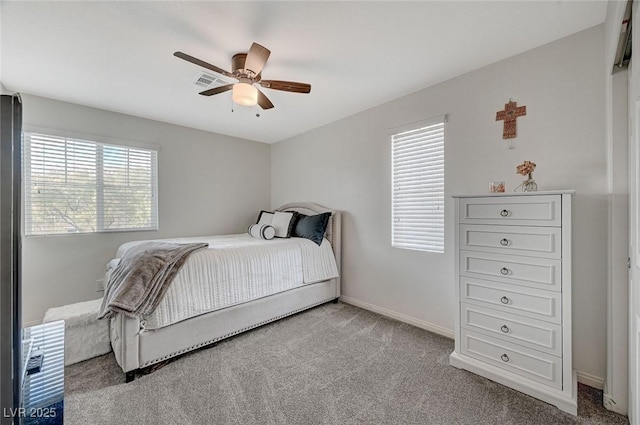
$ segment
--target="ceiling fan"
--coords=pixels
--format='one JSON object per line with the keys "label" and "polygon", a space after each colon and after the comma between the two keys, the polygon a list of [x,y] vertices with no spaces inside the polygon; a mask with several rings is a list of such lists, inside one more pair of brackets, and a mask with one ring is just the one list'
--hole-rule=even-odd
{"label": "ceiling fan", "polygon": [[270,109],[274,107],[273,103],[254,84],[271,89],[299,93],[309,93],[311,89],[310,84],[296,82],[276,80],[262,80],[261,73],[271,53],[268,49],[254,42],[248,53],[237,53],[232,58],[232,73],[216,66],[179,51],[175,52],[174,56],[228,77],[238,80],[238,82],[206,90],[198,94],[206,96],[211,96],[231,90],[233,91],[233,101],[241,105],[248,106],[258,105],[263,109]]}

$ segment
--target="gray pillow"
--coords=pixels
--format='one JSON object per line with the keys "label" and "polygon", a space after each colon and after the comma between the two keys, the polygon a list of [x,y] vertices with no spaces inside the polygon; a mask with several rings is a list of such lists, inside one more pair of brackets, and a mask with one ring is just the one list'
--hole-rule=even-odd
{"label": "gray pillow", "polygon": [[319,214],[310,216],[298,213],[296,222],[293,231],[292,236],[306,238],[311,240],[320,246],[324,237],[331,213],[329,212]]}

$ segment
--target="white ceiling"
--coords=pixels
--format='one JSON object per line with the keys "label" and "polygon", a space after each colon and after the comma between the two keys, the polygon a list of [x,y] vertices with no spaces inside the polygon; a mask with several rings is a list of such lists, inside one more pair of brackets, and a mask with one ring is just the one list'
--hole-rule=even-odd
{"label": "white ceiling", "polygon": [[[1,2],[1,80],[8,89],[267,143],[276,142],[601,23],[606,19],[606,1],[374,2]],[[246,51],[254,40],[273,52],[263,72],[264,79],[280,79],[312,83],[311,95],[263,90],[276,106],[255,118],[256,108],[236,106],[232,114],[231,92],[209,97],[197,95],[201,89],[193,83],[201,68],[172,56],[178,49],[229,71],[231,55]]]}

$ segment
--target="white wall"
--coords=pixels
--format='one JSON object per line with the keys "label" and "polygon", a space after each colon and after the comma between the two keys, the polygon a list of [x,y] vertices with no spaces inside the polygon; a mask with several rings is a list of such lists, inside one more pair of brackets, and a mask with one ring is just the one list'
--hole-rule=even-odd
{"label": "white wall", "polygon": [[[347,297],[406,317],[415,323],[453,330],[454,307],[452,194],[485,193],[491,180],[506,180],[508,190],[513,190],[523,179],[515,173],[516,165],[527,159],[539,164],[533,175],[541,189],[575,189],[574,212],[574,364],[577,369],[600,378],[605,376],[607,231],[604,70],[604,29],[601,25],[374,108],[276,144],[272,146],[272,206],[295,200],[307,199],[345,211],[343,251],[343,293]],[[446,217],[446,242],[444,255],[390,248],[390,143],[387,129],[443,114],[448,114],[445,151]],[[518,119],[518,135],[513,151],[502,138],[502,122],[495,122],[495,115],[511,98],[527,108],[527,116]]]}
{"label": "white wall", "polygon": [[36,126],[158,145],[159,221],[161,230],[154,232],[137,232],[23,238],[23,322],[28,323],[40,320],[48,307],[98,298],[103,294],[96,292],[96,280],[103,277],[105,265],[121,243],[137,239],[244,232],[259,210],[270,206],[270,149],[268,145],[149,120],[23,94],[24,126]]}

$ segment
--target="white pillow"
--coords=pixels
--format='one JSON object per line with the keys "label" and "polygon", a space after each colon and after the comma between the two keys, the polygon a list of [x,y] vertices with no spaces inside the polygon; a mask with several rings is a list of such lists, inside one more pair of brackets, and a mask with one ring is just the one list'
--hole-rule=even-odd
{"label": "white pillow", "polygon": [[248,229],[248,232],[252,237],[262,239],[268,240],[272,239],[275,235],[275,230],[273,226],[269,225],[251,224]]}
{"label": "white pillow", "polygon": [[290,226],[294,216],[294,213],[290,212],[284,212],[276,211],[273,216],[273,220],[270,224],[274,227],[275,231],[275,237],[286,238],[290,237]]}
{"label": "white pillow", "polygon": [[274,213],[266,212],[267,211],[262,211],[259,218],[258,225],[271,225],[274,217]]}

